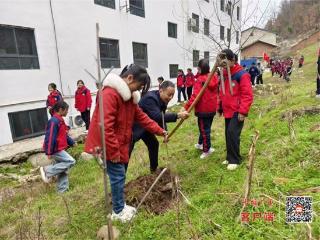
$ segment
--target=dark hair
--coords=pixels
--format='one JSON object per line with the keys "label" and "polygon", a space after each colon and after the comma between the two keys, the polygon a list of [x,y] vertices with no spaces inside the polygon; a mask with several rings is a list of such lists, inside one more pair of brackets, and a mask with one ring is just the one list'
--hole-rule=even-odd
{"label": "dark hair", "polygon": [[52,108],[52,111],[55,112],[59,112],[60,109],[64,110],[69,108],[69,106],[66,102],[62,100],[63,101],[59,101],[56,103],[55,104]]}
{"label": "dark hair", "polygon": [[207,59],[201,59],[198,64],[198,68],[199,67],[201,71],[201,75],[206,74],[210,72],[210,68],[209,63]]}
{"label": "dark hair", "polygon": [[79,83],[83,83],[81,84],[85,85],[83,81],[83,79],[82,81],[81,79],[77,81],[77,86]]}
{"label": "dark hair", "polygon": [[187,71],[192,71],[192,69],[190,68],[188,68]]}
{"label": "dark hair", "polygon": [[175,84],[173,82],[166,80],[167,81],[163,81],[160,85],[160,89],[168,89],[166,88],[171,87],[175,88]]}
{"label": "dark hair", "polygon": [[55,83],[49,83],[48,87],[50,87],[55,90],[57,89],[55,88],[57,88]]}
{"label": "dark hair", "polygon": [[235,54],[234,54],[232,50],[228,49],[223,49],[225,50],[221,50],[223,51],[221,52],[225,54],[227,59],[230,61],[235,61],[236,63],[236,59],[237,59]]}
{"label": "dark hair", "polygon": [[150,78],[149,74],[148,74],[146,69],[144,67],[134,64],[129,65],[125,66],[120,74],[120,77],[125,78],[123,77],[128,77],[129,75],[133,75],[133,79],[138,82],[145,86],[144,87],[142,90],[142,94],[146,93],[149,90],[151,81]]}
{"label": "dark hair", "polygon": [[164,79],[162,76],[158,77],[157,81],[158,80],[159,82],[159,79],[162,83],[164,80]]}
{"label": "dark hair", "polygon": [[181,72],[183,75],[184,73],[182,69],[178,69],[178,72]]}

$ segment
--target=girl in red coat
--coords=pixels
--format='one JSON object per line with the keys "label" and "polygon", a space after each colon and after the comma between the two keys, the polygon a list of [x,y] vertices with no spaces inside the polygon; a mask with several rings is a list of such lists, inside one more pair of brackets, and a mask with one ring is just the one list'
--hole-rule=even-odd
{"label": "girl in red coat", "polygon": [[49,112],[53,117],[53,113],[52,109],[55,104],[59,101],[62,101],[63,99],[61,93],[58,91],[55,83],[50,83],[48,86],[49,95],[48,95],[46,103],[46,106],[49,111]]}
{"label": "girl in red coat", "polygon": [[185,90],[185,76],[183,72],[183,70],[179,69],[178,71],[177,82],[178,98],[178,102],[181,102],[181,92],[183,95],[184,101],[186,101],[187,100]]}
{"label": "girl in red coat", "polygon": [[[251,79],[249,73],[244,70],[236,61],[236,56],[230,49],[226,49],[221,52],[225,54],[230,67],[231,77],[231,87],[228,78],[227,69],[223,70],[224,78],[225,92],[223,92],[221,87],[219,93],[218,112],[224,116],[225,120],[225,133],[227,153],[226,160],[222,163],[228,165],[227,170],[235,170],[239,165],[241,161],[240,148],[240,137],[245,118],[248,114],[253,101],[253,97]],[[230,88],[232,88],[233,94],[231,94]]]}
{"label": "girl in red coat", "polygon": [[85,123],[86,127],[86,132],[89,128],[90,124],[90,112],[92,101],[91,94],[89,89],[85,87],[84,83],[82,80],[79,80],[78,79],[77,84],[78,89],[76,90],[75,97],[75,107],[79,112],[80,110],[81,116],[82,118]]}
{"label": "girl in red coat", "polygon": [[192,93],[193,87],[195,80],[195,78],[193,74],[191,69],[189,67],[187,70],[186,79],[186,83],[185,81],[186,88],[188,99],[189,100],[190,100]]}
{"label": "girl in red coat", "polygon": [[[218,84],[218,79],[216,75],[214,75],[204,93],[195,107],[195,114],[198,118],[199,136],[198,143],[194,145],[197,149],[201,149],[203,152],[200,157],[201,159],[205,158],[215,150],[211,146],[211,127],[216,111],[217,102]],[[200,74],[195,82],[192,96],[186,104],[183,109],[188,110],[191,105],[194,101],[208,77],[210,70],[208,60],[204,59],[199,61],[198,66],[200,70]]]}
{"label": "girl in red coat", "polygon": [[[140,97],[139,90],[147,91],[150,85],[150,78],[146,70],[138,65],[133,64],[124,68],[120,76],[112,73],[109,74],[103,84],[104,87],[101,93],[103,97],[105,136],[105,145],[107,156],[107,167],[106,171],[109,176],[112,196],[112,219],[117,219],[123,222],[127,222],[135,215],[136,209],[125,204],[124,193],[125,178],[129,159],[129,148],[132,138],[132,131],[133,123],[136,122],[149,132],[157,135],[166,136],[166,132],[152,120],[139,108],[138,104]],[[99,128],[100,121],[99,110],[99,103],[97,103],[92,118],[88,134],[85,145],[85,151],[95,155],[96,149],[101,148],[101,136]]]}

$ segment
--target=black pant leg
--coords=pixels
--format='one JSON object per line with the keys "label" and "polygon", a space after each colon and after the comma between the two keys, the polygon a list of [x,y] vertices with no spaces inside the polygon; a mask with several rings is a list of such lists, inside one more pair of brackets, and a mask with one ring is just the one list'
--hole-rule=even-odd
{"label": "black pant leg", "polygon": [[188,100],[191,98],[193,87],[188,87],[187,90]]}
{"label": "black pant leg", "polygon": [[158,165],[158,159],[159,143],[157,139],[154,134],[148,133],[150,132],[145,132],[141,138],[147,146],[149,154],[150,165],[150,169],[151,171],[155,171],[157,169]]}
{"label": "black pant leg", "polygon": [[183,96],[185,102],[187,100],[186,93],[186,88],[185,87],[181,88],[181,89]]}
{"label": "black pant leg", "polygon": [[230,121],[228,125],[227,133],[227,160],[228,160],[230,164],[240,164],[241,160],[240,149],[240,138],[241,132],[244,124],[243,120],[242,122],[238,121],[238,117],[236,113],[234,117],[230,119]]}
{"label": "black pant leg", "polygon": [[177,88],[178,92],[178,102],[181,102],[181,87],[179,87]]}
{"label": "black pant leg", "polygon": [[317,89],[316,94],[320,94],[320,77],[318,77],[317,80]]}

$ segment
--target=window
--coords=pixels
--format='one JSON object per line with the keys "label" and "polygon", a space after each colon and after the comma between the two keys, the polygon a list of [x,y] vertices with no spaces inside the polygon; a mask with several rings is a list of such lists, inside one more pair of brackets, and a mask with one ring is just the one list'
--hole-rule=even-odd
{"label": "window", "polygon": [[8,113],[9,120],[12,134],[13,141],[24,139],[30,137],[38,136],[43,134],[45,132],[45,128],[48,120],[46,108],[39,108],[41,109],[37,109],[17,112],[12,113]]}
{"label": "window", "polygon": [[228,1],[227,8],[228,15],[231,16],[232,5],[231,1]]}
{"label": "window", "polygon": [[100,45],[100,49],[101,67],[104,68],[108,68],[112,67],[112,66],[116,68],[120,68],[119,46],[119,40],[101,38],[99,39]]}
{"label": "window", "polygon": [[168,37],[177,38],[177,24],[176,24],[169,22],[168,23]]}
{"label": "window", "polygon": [[39,69],[39,64],[37,51],[34,34],[34,30],[25,28],[0,25],[0,70],[3,69]]}
{"label": "window", "polygon": [[220,26],[220,39],[223,40],[224,40],[224,26]]}
{"label": "window", "polygon": [[231,40],[231,29],[228,28],[227,31],[227,41],[230,42]]}
{"label": "window", "polygon": [[135,64],[142,66],[147,68],[148,66],[147,46],[147,44],[141,43],[139,43],[133,42],[132,44],[133,46],[133,59]]}
{"label": "window", "polygon": [[209,63],[209,51],[204,51],[204,59],[206,59]]}
{"label": "window", "polygon": [[144,0],[129,0],[130,6],[129,5],[130,11],[130,13],[134,15],[140,16],[141,17],[145,17]]}
{"label": "window", "polygon": [[104,6],[110,8],[115,9],[115,0],[94,0],[94,3],[98,5]]}
{"label": "window", "polygon": [[225,0],[220,0],[220,10],[224,12],[225,10]]}
{"label": "window", "polygon": [[241,7],[237,6],[237,19],[239,22],[240,18],[240,8]]}
{"label": "window", "polygon": [[198,33],[199,33],[199,15],[197,15],[193,13],[192,14],[192,19],[194,19],[195,23],[196,24],[192,26],[192,31]]}
{"label": "window", "polygon": [[236,44],[240,43],[239,42],[239,31],[236,31]]}
{"label": "window", "polygon": [[209,3],[209,0],[205,0],[205,1]]}
{"label": "window", "polygon": [[178,69],[178,64],[169,64],[169,74],[170,78],[175,78],[177,77]]}
{"label": "window", "polygon": [[206,19],[205,17],[204,22],[204,35],[209,36],[210,23],[209,19]]}
{"label": "window", "polygon": [[197,67],[198,66],[199,58],[199,51],[197,50],[193,50],[193,67]]}

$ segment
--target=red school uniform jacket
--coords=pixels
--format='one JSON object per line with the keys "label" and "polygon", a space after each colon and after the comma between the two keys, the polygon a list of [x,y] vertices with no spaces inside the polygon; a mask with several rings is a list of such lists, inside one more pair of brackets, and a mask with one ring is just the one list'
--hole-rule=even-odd
{"label": "red school uniform jacket", "polygon": [[188,73],[186,76],[185,86],[188,87],[192,87],[194,85],[195,79],[193,73]]}
{"label": "red school uniform jacket", "polygon": [[52,155],[56,153],[57,152],[64,150],[69,146],[70,146],[74,145],[74,141],[68,136],[67,132],[68,128],[64,121],[64,119],[59,115],[55,113],[50,119],[47,124],[46,128],[45,139],[44,138],[43,148],[47,156],[48,155]]}
{"label": "red school uniform jacket", "polygon": [[177,80],[177,87],[185,87],[185,76],[183,75],[178,75]]}
{"label": "red school uniform jacket", "polygon": [[75,96],[75,107],[78,111],[82,112],[86,111],[86,110],[91,108],[92,100],[90,90],[84,86],[82,86],[79,90],[79,87],[76,91]]}
{"label": "red school uniform jacket", "polygon": [[[157,123],[152,120],[140,109],[138,105],[140,95],[137,91],[132,94],[128,86],[121,77],[115,74],[109,74],[104,83],[105,86],[102,92],[103,96],[104,118],[106,148],[107,160],[111,160],[120,158],[120,163],[128,163],[129,159],[129,148],[132,138],[132,131],[133,123],[137,122],[144,128],[151,133],[159,135],[163,135],[163,130]],[[101,148],[101,138],[99,125],[100,121],[99,110],[99,102],[95,108],[92,118],[87,138],[85,144],[85,151],[92,154],[97,147]]]}
{"label": "red school uniform jacket", "polygon": [[[204,93],[195,107],[195,113],[197,116],[204,115],[212,114],[216,112],[217,103],[218,85],[218,78],[216,74],[214,74],[209,84]],[[205,74],[203,75],[199,75],[197,79],[194,84],[193,93],[189,101],[185,104],[184,109],[188,110],[201,90],[209,74]]]}
{"label": "red school uniform jacket", "polygon": [[56,103],[59,101],[63,100],[63,99],[60,92],[57,90],[52,91],[49,95],[48,95],[46,103],[47,108],[50,107],[52,108],[55,104]]}
{"label": "red school uniform jacket", "polygon": [[223,72],[225,81],[224,80],[225,86],[225,95],[223,95],[222,88],[220,88],[218,106],[219,110],[222,110],[225,118],[232,118],[235,112],[240,113],[244,115],[247,115],[250,109],[253,99],[252,86],[250,76],[239,64],[235,64],[234,66],[230,68],[231,72],[231,76],[233,91],[233,96],[230,92],[230,87],[227,72],[225,71]]}

